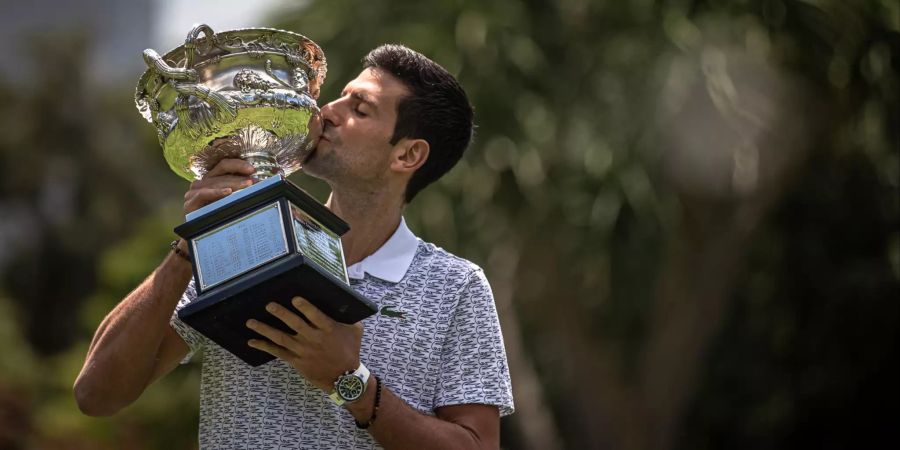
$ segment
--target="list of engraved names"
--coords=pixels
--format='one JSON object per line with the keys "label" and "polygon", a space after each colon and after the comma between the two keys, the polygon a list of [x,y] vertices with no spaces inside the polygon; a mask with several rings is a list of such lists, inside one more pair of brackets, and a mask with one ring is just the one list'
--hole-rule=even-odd
{"label": "list of engraved names", "polygon": [[272,204],[250,215],[228,224],[196,240],[196,246],[201,282],[204,287],[208,287],[248,271],[264,263],[287,253],[287,245],[284,239],[278,205]]}

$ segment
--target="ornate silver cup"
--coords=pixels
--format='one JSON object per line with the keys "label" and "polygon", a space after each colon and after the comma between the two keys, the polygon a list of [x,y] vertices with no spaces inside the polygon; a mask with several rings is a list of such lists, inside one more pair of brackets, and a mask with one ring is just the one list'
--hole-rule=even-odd
{"label": "ornate silver cup", "polygon": [[277,174],[288,175],[298,169],[314,147],[322,131],[316,101],[327,70],[326,59],[320,47],[311,40],[299,34],[281,30],[263,28],[245,29],[214,33],[208,25],[197,25],[188,34],[185,44],[161,56],[152,49],[144,50],[143,57],[149,68],[140,78],[135,95],[136,106],[146,119],[155,125],[165,157],[173,171],[189,180],[198,179],[223,158],[242,158],[255,165],[259,180]]}
{"label": "ornate silver cup", "polygon": [[317,143],[322,127],[316,100],[327,69],[322,49],[308,38],[292,32],[263,28],[245,29],[215,33],[206,25],[195,26],[188,34],[185,44],[161,56],[151,48],[142,53],[149,68],[140,78],[135,95],[137,109],[156,127],[164,155],[172,170],[188,180],[199,179],[224,158],[243,158],[255,166],[258,183],[186,215],[187,222],[174,229],[188,244],[198,298],[177,312],[183,321],[254,367],[274,358],[245,344],[250,338],[262,338],[243,326],[250,317],[292,333],[284,324],[265,312],[265,304],[274,300],[290,309],[293,296],[303,296],[335,320],[351,324],[377,311],[376,306],[349,287],[340,236],[350,229],[345,222],[284,177],[300,168]]}

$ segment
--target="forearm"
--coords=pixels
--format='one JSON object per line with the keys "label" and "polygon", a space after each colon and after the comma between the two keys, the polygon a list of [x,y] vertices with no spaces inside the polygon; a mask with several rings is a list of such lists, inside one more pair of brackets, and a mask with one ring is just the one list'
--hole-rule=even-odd
{"label": "forearm", "polygon": [[[481,439],[475,431],[464,425],[421,413],[390,391],[387,387],[383,387],[376,420],[368,429],[372,436],[387,450],[421,449],[425,448],[438,450],[445,449],[497,449],[499,444],[491,439]],[[357,421],[363,423],[367,422],[371,416],[374,403],[374,389],[368,389],[363,398],[354,405],[350,405],[348,409]]]}
{"label": "forearm", "polygon": [[191,276],[190,264],[171,253],[157,269],[109,313],[99,326],[88,351],[84,365],[75,384],[76,399],[84,412],[93,415],[109,415],[136,400],[152,379],[161,343],[170,327],[168,323],[172,313]]}

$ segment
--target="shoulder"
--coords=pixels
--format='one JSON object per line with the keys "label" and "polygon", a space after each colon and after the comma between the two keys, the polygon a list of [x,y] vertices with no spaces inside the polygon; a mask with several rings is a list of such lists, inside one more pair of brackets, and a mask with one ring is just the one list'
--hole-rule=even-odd
{"label": "shoulder", "polygon": [[434,244],[420,240],[416,255],[411,265],[410,270],[411,279],[415,282],[422,283],[446,293],[454,293],[462,294],[465,290],[471,295],[477,293],[481,295],[491,296],[491,289],[483,270],[480,266],[466,259],[456,255]]}
{"label": "shoulder", "polygon": [[484,278],[483,271],[478,265],[464,258],[458,256],[434,244],[420,240],[416,255],[413,261],[411,269],[416,270],[424,270],[433,275],[455,275],[461,277],[466,281],[474,277]]}

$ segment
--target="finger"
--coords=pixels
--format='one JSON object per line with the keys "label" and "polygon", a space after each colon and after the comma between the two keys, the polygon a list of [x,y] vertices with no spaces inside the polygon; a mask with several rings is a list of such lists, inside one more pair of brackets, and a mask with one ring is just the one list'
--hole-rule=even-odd
{"label": "finger", "polygon": [[208,204],[225,197],[231,193],[232,189],[228,188],[218,189],[200,189],[189,191],[189,195],[186,196],[186,200],[184,206],[184,211],[188,213],[198,209]]}
{"label": "finger", "polygon": [[277,345],[285,348],[296,354],[297,341],[292,337],[280,330],[274,328],[266,324],[256,320],[251,319],[247,321],[246,326],[257,333],[267,338],[272,342]]}
{"label": "finger", "polygon": [[298,336],[305,337],[314,331],[305,320],[279,304],[273,302],[266,305],[266,310],[271,314],[280,320],[297,333]]}
{"label": "finger", "polygon": [[234,190],[238,190],[249,186],[253,184],[253,180],[247,176],[239,175],[219,175],[221,176],[208,177],[192,182],[190,190],[202,188],[230,188]]}
{"label": "finger", "polygon": [[267,353],[280,359],[292,364],[294,360],[298,358],[297,355],[284,348],[264,340],[252,339],[247,342],[248,346]]}
{"label": "finger", "polygon": [[204,178],[219,176],[227,174],[246,175],[251,175],[255,172],[255,168],[248,162],[240,159],[227,158],[229,159],[223,159],[216,164],[213,168],[204,175]]}
{"label": "finger", "polygon": [[334,325],[334,321],[305,299],[301,297],[294,297],[292,301],[292,305],[305,316],[312,326],[325,332],[331,332]]}

